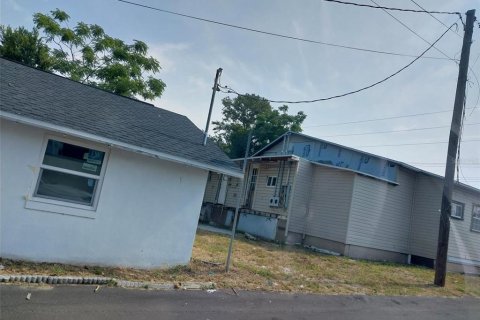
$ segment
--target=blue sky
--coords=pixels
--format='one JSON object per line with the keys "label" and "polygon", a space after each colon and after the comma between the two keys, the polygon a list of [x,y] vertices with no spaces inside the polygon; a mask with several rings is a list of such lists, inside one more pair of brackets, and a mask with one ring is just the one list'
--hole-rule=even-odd
{"label": "blue sky", "polygon": [[[156,57],[163,67],[159,76],[168,84],[164,95],[153,103],[157,106],[186,115],[200,128],[204,129],[216,68],[223,67],[221,83],[233,87],[239,92],[254,93],[273,100],[306,100],[330,96],[357,89],[382,79],[410,62],[412,58],[368,53],[299,42],[224,27],[136,7],[113,0],[96,1],[2,0],[1,5],[1,24],[32,27],[32,15],[36,12],[47,12],[56,8],[64,9],[71,17],[71,26],[80,21],[101,25],[108,34],[129,42],[136,38],[145,42],[150,46],[150,54]],[[458,68],[452,61],[435,59],[421,59],[409,68],[387,82],[366,91],[340,99],[309,104],[289,104],[291,112],[304,111],[307,115],[303,133],[412,164],[423,169],[443,175],[447,144],[431,144],[392,146],[382,145],[427,143],[448,140],[451,113],[447,112],[422,116],[335,126],[318,125],[448,110],[453,108]],[[383,11],[342,5],[315,0],[296,1],[272,0],[222,1],[218,0],[188,1],[174,1],[132,0],[154,7],[252,28],[331,43],[417,55],[429,46]],[[426,14],[392,12],[392,14],[428,41],[433,42],[445,31],[445,27]],[[463,143],[461,147],[461,181],[480,188],[480,141]],[[465,12],[469,9],[476,9],[480,17],[480,1],[468,0],[415,0],[428,10],[454,11]],[[467,110],[463,140],[480,140],[480,107]],[[459,57],[462,39],[453,32],[448,32],[436,46],[450,57]],[[470,61],[471,68],[480,78],[480,29],[476,26],[474,32]],[[475,107],[480,90],[471,72],[467,95],[467,108]],[[377,0],[380,5],[418,9],[413,2],[405,0]],[[434,129],[378,134],[341,136],[337,135],[423,128],[442,127]],[[212,119],[221,119],[221,99],[227,95],[218,93]],[[454,23],[458,18],[449,14],[435,16],[447,25]],[[441,53],[432,49],[425,55],[443,57]],[[373,4],[370,0],[355,0],[360,3]],[[463,35],[463,26],[459,24],[458,34]]]}

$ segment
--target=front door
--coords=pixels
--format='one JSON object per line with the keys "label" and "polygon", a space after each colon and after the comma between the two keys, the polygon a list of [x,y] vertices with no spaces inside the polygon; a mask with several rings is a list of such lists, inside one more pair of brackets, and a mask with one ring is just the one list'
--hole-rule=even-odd
{"label": "front door", "polygon": [[245,206],[247,208],[252,208],[254,195],[256,183],[258,175],[258,168],[252,168],[249,181],[247,188],[247,194]]}

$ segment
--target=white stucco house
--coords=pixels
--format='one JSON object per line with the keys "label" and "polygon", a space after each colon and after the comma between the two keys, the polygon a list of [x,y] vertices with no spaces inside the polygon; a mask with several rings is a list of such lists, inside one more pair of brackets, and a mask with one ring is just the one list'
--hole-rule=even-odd
{"label": "white stucco house", "polygon": [[209,171],[241,178],[241,170],[212,142],[203,147],[203,133],[186,117],[137,100],[117,95],[49,73],[0,58],[0,151],[0,257],[36,261],[148,268],[189,263],[200,209]]}

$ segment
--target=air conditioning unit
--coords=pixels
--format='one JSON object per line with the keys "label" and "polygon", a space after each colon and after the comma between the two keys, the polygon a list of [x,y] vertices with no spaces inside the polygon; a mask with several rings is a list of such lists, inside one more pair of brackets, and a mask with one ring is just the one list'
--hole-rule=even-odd
{"label": "air conditioning unit", "polygon": [[279,197],[275,196],[269,199],[269,206],[272,207],[278,207],[279,205],[279,199],[280,201]]}

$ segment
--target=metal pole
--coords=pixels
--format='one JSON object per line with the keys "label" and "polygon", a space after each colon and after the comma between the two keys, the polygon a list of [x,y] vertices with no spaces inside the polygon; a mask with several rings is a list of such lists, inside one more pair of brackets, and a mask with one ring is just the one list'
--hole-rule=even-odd
{"label": "metal pole", "polygon": [[245,172],[249,150],[253,131],[253,127],[250,131],[248,136],[247,147],[246,147],[242,170],[243,174],[240,191],[237,197],[235,213],[234,218],[228,252],[225,271],[228,273],[229,272],[231,256],[233,248],[233,244],[235,236],[236,226],[237,226],[239,209],[240,203],[245,185]]}
{"label": "metal pole", "polygon": [[204,138],[203,143],[204,147],[206,145],[208,136],[208,132],[211,116],[212,111],[215,98],[216,91],[218,91],[218,81],[221,75],[223,69],[222,68],[218,68],[216,72],[215,80],[214,81],[214,85],[212,89],[212,93],[209,111],[206,125]]}
{"label": "metal pole", "polygon": [[469,60],[470,49],[475,18],[475,10],[469,10],[466,14],[466,23],[461,55],[453,113],[449,139],[442,199],[437,251],[435,266],[435,273],[434,284],[438,286],[444,287],[446,276],[448,247],[449,237],[451,206],[452,195],[454,184],[455,165],[462,119]]}

